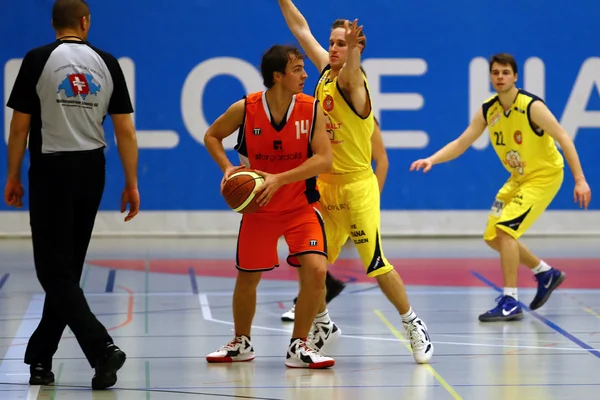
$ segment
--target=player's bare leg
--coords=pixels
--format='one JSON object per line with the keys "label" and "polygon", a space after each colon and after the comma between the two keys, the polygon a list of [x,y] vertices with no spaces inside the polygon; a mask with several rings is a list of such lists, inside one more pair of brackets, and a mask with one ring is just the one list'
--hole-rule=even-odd
{"label": "player's bare leg", "polygon": [[238,271],[233,297],[233,312],[235,335],[234,339],[206,357],[208,362],[230,362],[249,361],[254,359],[255,355],[253,347],[251,343],[251,327],[256,308],[256,291],[261,278],[262,272],[252,272]]}
{"label": "player's bare leg", "polygon": [[410,306],[404,283],[399,275],[394,269],[389,272],[375,277],[379,286],[384,294],[400,313],[401,314],[405,314],[409,312]]}
{"label": "player's bare leg", "polygon": [[[520,263],[524,265],[530,269],[534,269],[536,267],[540,264],[541,260],[530,251],[524,244],[517,240],[519,248],[519,259]],[[495,239],[486,241],[486,244],[493,249],[499,252],[500,251],[500,247],[497,236]]]}
{"label": "player's bare leg", "polygon": [[392,304],[393,304],[400,314],[403,322],[403,326],[405,334],[410,341],[415,361],[419,363],[426,363],[431,359],[434,349],[427,331],[426,325],[415,313],[412,309],[409,302],[404,283],[398,273],[393,269],[388,272],[375,277],[381,290]]}
{"label": "player's bare leg", "polygon": [[500,229],[496,228],[496,236],[494,240],[495,245],[500,254],[500,261],[503,274],[504,290],[503,295],[499,297],[497,306],[478,317],[481,322],[490,322],[520,320],[524,317],[523,311],[518,299],[517,289],[518,285],[518,269],[520,262],[520,251],[519,242],[512,236]]}
{"label": "player's bare leg", "polygon": [[252,272],[238,271],[236,282],[233,295],[233,314],[235,330],[236,335],[245,335],[250,337],[251,331],[251,327],[256,308],[256,292],[262,276],[262,272]]}
{"label": "player's bare leg", "polygon": [[[519,251],[519,262],[531,270],[538,284],[538,289],[534,298],[530,304],[530,308],[533,310],[540,308],[547,301],[554,290],[559,287],[566,277],[565,273],[552,267],[532,253],[523,243],[517,240]],[[500,251],[499,239],[497,238],[486,242],[493,250]]]}
{"label": "player's bare leg", "polygon": [[500,258],[503,275],[504,287],[517,288],[518,273],[519,261],[520,261],[518,241],[510,235],[497,228],[496,232],[500,255]]}
{"label": "player's bare leg", "polygon": [[302,266],[299,269],[299,285],[300,287],[298,299],[296,303],[296,313],[293,333],[293,337],[298,338],[305,338],[307,337],[314,319],[322,305],[325,295],[325,285],[326,265],[324,256],[315,254],[306,254],[298,257],[298,259]]}
{"label": "player's bare leg", "polygon": [[333,366],[336,362],[331,358],[322,356],[319,351],[308,338],[314,320],[320,308],[323,309],[325,294],[326,258],[319,254],[305,254],[297,257],[301,265],[299,272],[300,291],[296,305],[294,328],[285,363],[287,367],[298,368],[325,368]]}

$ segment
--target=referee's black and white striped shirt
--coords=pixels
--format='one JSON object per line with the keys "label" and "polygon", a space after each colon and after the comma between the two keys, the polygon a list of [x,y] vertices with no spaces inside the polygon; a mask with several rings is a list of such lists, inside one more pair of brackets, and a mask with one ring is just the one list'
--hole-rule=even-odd
{"label": "referee's black and white striped shirt", "polygon": [[31,115],[29,146],[32,163],[38,155],[55,153],[89,151],[106,147],[103,123],[107,114],[125,114],[134,112],[122,70],[115,57],[92,46],[87,41],[67,40],[58,40],[49,44],[29,51],[24,58],[7,105],[14,110]]}

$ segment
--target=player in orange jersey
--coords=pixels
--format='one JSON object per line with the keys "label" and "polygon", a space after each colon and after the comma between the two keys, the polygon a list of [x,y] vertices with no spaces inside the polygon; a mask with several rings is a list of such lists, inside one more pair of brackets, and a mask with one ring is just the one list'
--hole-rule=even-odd
{"label": "player in orange jersey", "polygon": [[236,149],[244,166],[255,170],[266,178],[257,195],[261,208],[255,213],[243,215],[239,231],[236,264],[238,272],[233,298],[235,336],[232,341],[207,356],[207,362],[226,362],[249,361],[255,358],[250,332],[256,306],[256,289],[263,271],[269,271],[278,266],[277,241],[283,235],[289,247],[288,264],[299,268],[300,288],[293,334],[287,353],[285,364],[289,367],[302,368],[326,368],[334,365],[334,359],[322,355],[307,338],[312,324],[319,311],[326,312],[325,297],[325,277],[327,269],[327,254],[323,220],[314,205],[320,197],[316,184],[316,175],[329,170],[332,164],[332,155],[324,116],[316,99],[302,93],[306,77],[303,56],[295,47],[275,45],[262,57],[261,70],[266,91],[254,93],[235,103],[213,123],[207,132],[204,141],[207,149],[224,173],[224,181],[239,168],[232,165],[222,145],[222,141],[239,129]]}

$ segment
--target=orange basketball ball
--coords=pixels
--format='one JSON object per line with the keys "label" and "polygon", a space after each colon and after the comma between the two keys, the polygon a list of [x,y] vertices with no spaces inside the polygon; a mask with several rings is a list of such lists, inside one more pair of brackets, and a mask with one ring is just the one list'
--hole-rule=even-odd
{"label": "orange basketball ball", "polygon": [[260,175],[250,169],[243,169],[232,174],[225,183],[222,194],[229,207],[233,210],[239,213],[244,214],[252,213],[258,210],[259,206],[256,202],[255,194],[257,189],[261,187],[264,182],[264,178]]}

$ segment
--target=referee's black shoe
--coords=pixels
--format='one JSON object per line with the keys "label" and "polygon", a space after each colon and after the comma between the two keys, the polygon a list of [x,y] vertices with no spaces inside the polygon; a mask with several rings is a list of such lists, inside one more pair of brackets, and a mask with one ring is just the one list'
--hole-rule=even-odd
{"label": "referee's black shoe", "polygon": [[51,368],[40,363],[30,365],[30,376],[29,385],[52,385],[55,381],[55,377],[51,370]]}
{"label": "referee's black shoe", "polygon": [[122,367],[126,359],[126,354],[115,345],[113,344],[108,344],[103,357],[97,361],[95,369],[96,373],[92,379],[92,389],[97,390],[102,390],[112,386],[117,382],[117,376],[116,372]]}

